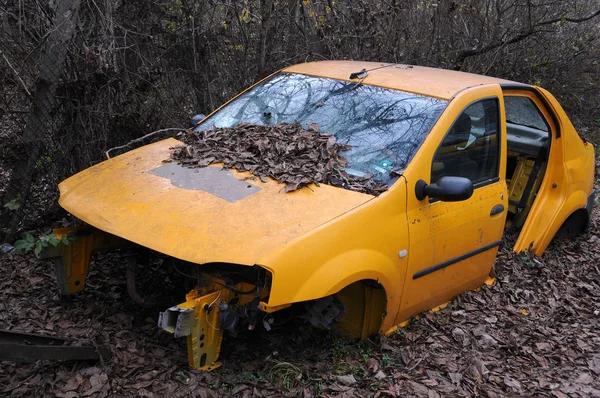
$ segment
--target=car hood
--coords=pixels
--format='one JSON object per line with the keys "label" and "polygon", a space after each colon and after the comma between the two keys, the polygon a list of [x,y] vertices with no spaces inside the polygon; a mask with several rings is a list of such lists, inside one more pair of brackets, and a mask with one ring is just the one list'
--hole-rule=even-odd
{"label": "car hood", "polygon": [[370,200],[373,196],[322,184],[284,194],[284,185],[271,180],[264,183],[248,174],[213,166],[202,168],[186,168],[174,163],[163,163],[169,156],[169,149],[182,143],[171,138],[126,153],[93,166],[71,177],[59,184],[61,206],[75,216],[94,227],[170,256],[195,263],[224,262],[252,265],[275,250],[329,221]]}

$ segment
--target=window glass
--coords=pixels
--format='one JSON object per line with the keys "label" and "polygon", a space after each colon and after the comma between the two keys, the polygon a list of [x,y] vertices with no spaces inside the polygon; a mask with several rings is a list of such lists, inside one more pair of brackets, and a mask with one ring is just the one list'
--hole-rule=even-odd
{"label": "window glass", "polygon": [[393,181],[393,171],[400,171],[406,167],[445,108],[447,101],[416,94],[357,83],[297,74],[280,73],[257,85],[228,104],[199,125],[196,130],[205,130],[215,127],[233,127],[241,123],[272,125],[282,122],[299,123],[305,128],[317,124],[322,134],[334,134],[339,143],[349,145],[352,149],[341,154],[348,159],[347,173],[358,176],[373,175],[374,179],[389,183]]}
{"label": "window glass", "polygon": [[436,183],[442,176],[455,176],[468,178],[475,184],[485,182],[498,176],[499,146],[499,115],[497,99],[486,99],[470,105],[460,114],[444,138],[433,159],[431,178],[431,183]]}
{"label": "window glass", "polygon": [[505,96],[504,100],[505,104],[506,115],[507,123],[517,124],[547,132],[549,131],[548,127],[543,117],[534,103],[530,98],[518,96]]}

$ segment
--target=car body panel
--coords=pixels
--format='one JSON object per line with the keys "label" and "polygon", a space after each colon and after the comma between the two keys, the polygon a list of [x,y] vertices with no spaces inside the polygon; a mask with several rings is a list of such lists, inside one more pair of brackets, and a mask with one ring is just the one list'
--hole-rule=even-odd
{"label": "car body panel", "polygon": [[[506,167],[506,140],[502,92],[497,84],[476,87],[459,93],[450,104],[405,172],[408,187],[407,212],[410,240],[409,263],[398,322],[402,322],[413,315],[441,304],[463,291],[480,286],[489,274],[503,233],[508,206],[507,186],[504,178]],[[458,202],[429,201],[429,197],[419,201],[414,193],[417,180],[430,181],[433,156],[457,116],[469,105],[483,98],[497,98],[499,102],[501,135],[498,178],[495,182],[475,188],[471,198]],[[497,205],[503,206],[504,210],[493,215],[489,212]],[[479,252],[460,261],[452,260],[479,251]],[[428,273],[420,278],[417,273]],[[452,264],[443,266],[446,261]],[[429,272],[436,267],[440,269]]]}
{"label": "car body panel", "polygon": [[[269,253],[301,235],[373,198],[369,195],[325,185],[318,188],[304,189],[290,193],[283,193],[284,185],[271,181],[265,183],[248,180],[243,185],[259,188],[256,192],[237,201],[232,202],[202,190],[179,188],[168,178],[155,175],[150,172],[160,167],[169,156],[169,148],[182,143],[174,139],[167,139],[129,152],[96,165],[71,177],[60,184],[60,205],[78,218],[101,230],[176,258],[196,263],[223,262],[253,265]],[[251,175],[234,171],[221,171],[234,176],[237,182]],[[219,165],[209,167],[219,169]]]}
{"label": "car body panel", "polygon": [[386,315],[383,320],[380,330],[385,331],[393,327],[400,301],[408,262],[407,252],[409,241],[405,210],[406,194],[405,182],[402,176],[389,190],[378,197],[321,226],[303,237],[297,239],[265,258],[260,264],[271,271],[273,279],[269,301],[269,305],[273,306],[310,300],[331,295],[356,281],[371,280],[379,282],[385,289],[387,302]]}
{"label": "car body panel", "polygon": [[430,96],[442,99],[450,99],[458,92],[471,87],[484,84],[504,84],[513,82],[506,80],[487,76],[420,66],[371,62],[343,61],[319,61],[294,65],[283,69],[283,72],[304,74],[313,76],[333,78],[337,80],[358,81],[349,79],[350,73],[359,72],[365,68],[368,72],[368,76],[360,80],[362,84],[366,84]]}
{"label": "car body panel", "polygon": [[[578,209],[584,208],[593,189],[594,175],[594,147],[580,138],[562,107],[554,97],[546,90],[536,87],[535,89],[544,97],[551,109],[545,109],[537,98],[531,97],[537,104],[552,129],[549,159],[545,175],[533,205],[513,249],[516,252],[530,250],[537,255],[541,256],[558,230],[569,216]],[[556,129],[548,112],[553,112],[560,126],[561,135],[557,138]],[[532,95],[522,91],[520,95],[527,96]]]}

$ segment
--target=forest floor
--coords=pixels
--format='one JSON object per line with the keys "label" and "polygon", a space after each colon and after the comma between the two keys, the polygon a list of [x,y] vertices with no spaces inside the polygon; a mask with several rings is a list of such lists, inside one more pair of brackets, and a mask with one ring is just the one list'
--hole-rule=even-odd
{"label": "forest floor", "polygon": [[[124,261],[116,254],[98,254],[91,265],[86,291],[71,297],[60,298],[51,261],[37,259],[31,254],[0,255],[0,326],[4,329],[72,337],[91,344],[108,345],[113,355],[111,359],[96,363],[38,361],[27,365],[0,361],[0,396],[21,397],[43,396],[76,397],[134,396],[139,397],[272,397],[276,396],[403,397],[477,396],[490,397],[515,396],[581,397],[600,396],[600,207],[597,201],[589,231],[576,239],[554,241],[541,258],[511,252],[511,236],[501,248],[494,266],[497,283],[459,295],[442,311],[424,313],[394,335],[357,342],[294,322],[282,330],[242,333],[237,338],[225,337],[221,353],[222,367],[210,373],[192,370],[187,365],[185,339],[177,339],[157,328],[157,312],[138,308],[126,294]],[[146,290],[158,283],[173,286],[176,276],[159,274],[147,278]]]}

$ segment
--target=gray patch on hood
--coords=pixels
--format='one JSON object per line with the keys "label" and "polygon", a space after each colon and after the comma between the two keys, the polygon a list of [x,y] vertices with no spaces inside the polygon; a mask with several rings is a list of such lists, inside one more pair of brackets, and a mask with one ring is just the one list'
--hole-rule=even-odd
{"label": "gray patch on hood", "polygon": [[164,164],[147,172],[150,174],[169,179],[174,186],[184,189],[203,191],[233,203],[259,191],[261,188],[247,182],[237,179],[230,171],[222,169],[219,167],[201,167],[191,168],[185,167],[173,162]]}

